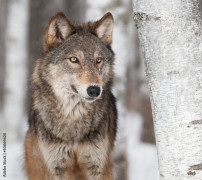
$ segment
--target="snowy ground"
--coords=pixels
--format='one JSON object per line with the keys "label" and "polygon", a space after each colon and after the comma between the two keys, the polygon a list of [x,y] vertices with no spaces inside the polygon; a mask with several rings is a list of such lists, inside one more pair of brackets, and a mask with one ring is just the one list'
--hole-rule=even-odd
{"label": "snowy ground", "polygon": [[142,127],[142,121],[137,115],[133,114],[129,114],[126,119],[127,123],[126,124],[126,145],[126,149],[128,160],[128,180],[160,180],[159,176],[157,160],[157,156],[156,147],[152,144],[144,143],[140,142],[140,134]]}

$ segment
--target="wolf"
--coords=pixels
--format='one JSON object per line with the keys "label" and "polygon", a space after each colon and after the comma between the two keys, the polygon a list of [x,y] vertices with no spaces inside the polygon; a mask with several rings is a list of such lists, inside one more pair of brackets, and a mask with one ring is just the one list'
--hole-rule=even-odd
{"label": "wolf", "polygon": [[111,13],[107,13],[98,21],[79,24],[73,23],[68,20],[63,12],[58,12],[50,21],[44,35],[44,56],[36,61],[31,79],[32,99],[29,118],[29,128],[26,135],[25,142],[25,168],[26,174],[29,180],[113,180],[113,164],[111,160],[111,154],[113,150],[117,129],[117,116],[116,99],[112,93],[112,89],[114,76],[113,70],[114,60],[114,54],[111,48],[114,21]]}

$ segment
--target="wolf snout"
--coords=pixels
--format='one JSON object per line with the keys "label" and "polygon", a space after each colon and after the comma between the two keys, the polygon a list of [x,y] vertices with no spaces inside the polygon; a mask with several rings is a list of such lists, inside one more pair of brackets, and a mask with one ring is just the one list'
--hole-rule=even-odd
{"label": "wolf snout", "polygon": [[99,96],[101,92],[101,88],[97,86],[89,86],[87,89],[87,94],[91,97],[98,97]]}

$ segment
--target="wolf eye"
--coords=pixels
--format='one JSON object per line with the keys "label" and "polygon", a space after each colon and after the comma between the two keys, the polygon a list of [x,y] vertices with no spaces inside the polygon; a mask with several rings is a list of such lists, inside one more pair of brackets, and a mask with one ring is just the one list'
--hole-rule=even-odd
{"label": "wolf eye", "polygon": [[69,61],[73,63],[78,63],[79,61],[77,57],[71,57],[70,56]]}
{"label": "wolf eye", "polygon": [[96,60],[97,65],[98,64],[102,62],[103,60],[103,58],[102,57],[98,57]]}

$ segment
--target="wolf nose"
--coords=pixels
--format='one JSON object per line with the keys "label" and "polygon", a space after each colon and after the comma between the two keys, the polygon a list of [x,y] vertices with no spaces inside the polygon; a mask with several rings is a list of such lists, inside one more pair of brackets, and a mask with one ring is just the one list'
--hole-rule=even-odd
{"label": "wolf nose", "polygon": [[87,88],[87,92],[90,97],[98,97],[100,94],[100,90],[101,92],[100,87],[96,86],[90,86]]}

